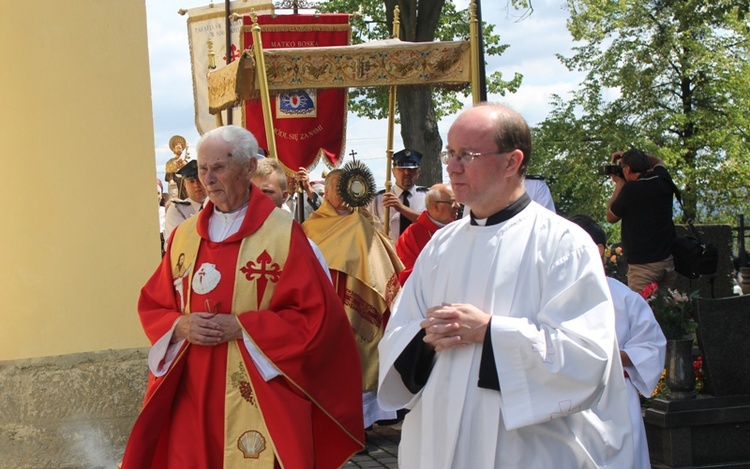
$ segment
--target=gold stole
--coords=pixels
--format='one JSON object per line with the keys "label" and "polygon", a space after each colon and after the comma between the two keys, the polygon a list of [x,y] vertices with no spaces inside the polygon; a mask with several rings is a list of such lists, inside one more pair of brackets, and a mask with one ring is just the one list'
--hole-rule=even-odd
{"label": "gold stole", "polygon": [[[239,339],[227,343],[227,354],[225,392],[224,467],[238,467],[273,468],[276,451],[257,400],[255,391],[240,350]],[[287,213],[279,209],[274,209],[259,230],[242,240],[236,268],[232,307],[232,314],[268,309],[280,275],[289,253],[292,219]],[[184,277],[191,283],[201,239],[196,228],[198,216],[193,216],[178,226],[172,244],[170,257],[173,278]],[[185,315],[190,313],[190,299],[192,290],[187,288]]]}

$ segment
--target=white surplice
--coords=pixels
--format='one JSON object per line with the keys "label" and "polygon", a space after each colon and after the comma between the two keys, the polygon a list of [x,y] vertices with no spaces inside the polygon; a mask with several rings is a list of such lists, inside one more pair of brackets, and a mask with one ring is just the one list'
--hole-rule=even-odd
{"label": "white surplice", "polygon": [[[411,408],[403,423],[398,466],[402,468],[544,468],[633,467],[633,450],[623,370],[618,358],[613,308],[600,257],[590,237],[580,228],[533,202],[508,221],[490,226],[471,226],[468,218],[452,223],[438,231],[422,252],[397,301],[380,347],[379,403],[385,408]],[[393,363],[420,329],[419,324],[428,308],[443,303],[469,303],[493,315],[490,332],[501,392],[477,387],[482,344],[438,352],[426,386],[414,396],[405,386]]]}
{"label": "white surplice", "polygon": [[650,461],[640,403],[639,392],[647,397],[651,396],[661,376],[665,364],[666,340],[647,302],[639,295],[617,280],[607,278],[615,307],[616,327],[617,337],[620,349],[626,352],[633,364],[624,368],[628,375],[625,379],[627,388],[635,452],[635,463],[633,467],[637,469],[650,468]]}

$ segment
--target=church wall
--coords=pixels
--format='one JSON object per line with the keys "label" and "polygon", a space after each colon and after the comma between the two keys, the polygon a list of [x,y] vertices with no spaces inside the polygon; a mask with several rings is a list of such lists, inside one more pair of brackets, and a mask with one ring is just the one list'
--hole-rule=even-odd
{"label": "church wall", "polygon": [[0,21],[0,56],[7,60],[0,70],[0,149],[4,187],[3,221],[0,225],[0,245],[3,253],[0,271],[0,360],[62,355],[79,352],[147,346],[136,312],[137,293],[159,261],[159,240],[145,2],[110,0],[44,0],[35,2],[4,2]]}
{"label": "church wall", "polygon": [[0,466],[18,468],[61,467],[76,468],[115,467],[141,405],[147,377],[146,356],[148,343],[139,324],[136,308],[139,291],[160,260],[154,143],[147,41],[145,0],[41,0],[3,2],[0,24],[0,152],[3,180],[3,212],[0,224],[0,414]]}

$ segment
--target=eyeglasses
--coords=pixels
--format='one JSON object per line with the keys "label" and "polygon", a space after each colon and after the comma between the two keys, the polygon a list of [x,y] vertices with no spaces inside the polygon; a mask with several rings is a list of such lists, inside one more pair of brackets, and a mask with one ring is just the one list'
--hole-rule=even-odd
{"label": "eyeglasses", "polygon": [[435,203],[445,204],[454,205],[458,205],[458,203],[455,199],[451,199],[451,200],[444,201],[440,200],[435,201]]}
{"label": "eyeglasses", "polygon": [[468,151],[464,151],[460,153],[456,153],[454,150],[445,150],[440,153],[440,158],[443,164],[449,164],[450,160],[455,157],[458,163],[464,165],[468,165],[476,158],[482,156],[497,155],[514,151],[515,149],[510,150],[487,152],[484,153]]}

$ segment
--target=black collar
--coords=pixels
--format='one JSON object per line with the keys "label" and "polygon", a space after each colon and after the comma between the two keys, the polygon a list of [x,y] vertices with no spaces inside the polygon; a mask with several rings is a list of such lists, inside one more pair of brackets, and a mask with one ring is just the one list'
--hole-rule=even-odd
{"label": "black collar", "polygon": [[[531,201],[531,199],[526,192],[522,196],[505,208],[489,216],[485,226],[489,226],[498,224],[508,220],[519,213],[528,206]],[[478,226],[474,213],[470,211],[471,225]]]}

